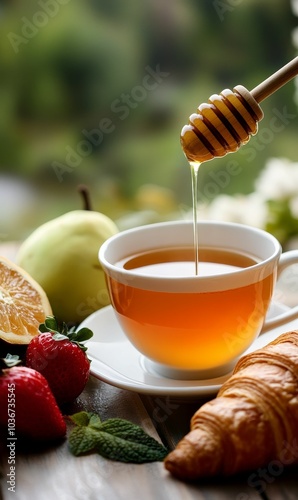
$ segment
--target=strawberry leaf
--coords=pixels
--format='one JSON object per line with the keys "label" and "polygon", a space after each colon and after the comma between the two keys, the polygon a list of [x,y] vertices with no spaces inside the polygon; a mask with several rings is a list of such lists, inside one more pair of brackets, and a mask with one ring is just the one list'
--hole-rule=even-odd
{"label": "strawberry leaf", "polygon": [[73,339],[77,342],[84,342],[88,340],[93,336],[93,332],[88,328],[85,327],[75,332],[75,339]]}
{"label": "strawberry leaf", "polygon": [[70,417],[76,426],[69,435],[69,448],[72,453],[77,456],[88,451],[95,450],[101,455],[106,458],[123,462],[142,463],[156,461],[162,461],[168,453],[167,449],[152,437],[147,434],[141,427],[126,420],[114,418],[101,422],[99,416],[93,413],[81,412]]}
{"label": "strawberry leaf", "polygon": [[58,331],[58,324],[56,318],[52,316],[47,316],[44,323],[39,326],[39,329],[42,333],[50,331]]}
{"label": "strawberry leaf", "polygon": [[68,340],[76,344],[84,353],[88,348],[82,344],[90,339],[93,335],[93,333],[90,329],[85,327],[77,330],[75,327],[68,328],[67,323],[63,322],[59,324],[56,318],[52,316],[47,316],[45,322],[39,325],[39,329],[41,333],[50,332],[52,335],[54,340],[59,341],[64,340]]}
{"label": "strawberry leaf", "polygon": [[8,353],[5,358],[1,358],[1,360],[3,367],[8,368],[10,368],[17,365],[21,363],[21,360],[18,355],[13,355]]}

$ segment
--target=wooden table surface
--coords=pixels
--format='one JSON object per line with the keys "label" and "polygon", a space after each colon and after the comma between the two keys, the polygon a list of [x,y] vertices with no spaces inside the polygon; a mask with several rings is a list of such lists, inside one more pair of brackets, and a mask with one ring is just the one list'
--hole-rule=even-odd
{"label": "wooden table surface", "polygon": [[[163,463],[159,462],[138,465],[121,463],[105,459],[94,453],[75,458],[69,451],[66,440],[57,445],[38,451],[20,450],[16,440],[16,483],[15,492],[9,492],[8,475],[9,469],[8,458],[9,452],[5,441],[0,443],[0,469],[1,481],[0,500],[98,500],[129,500],[133,498],[144,500],[190,500],[195,499],[218,500],[250,500],[257,499],[288,500],[298,500],[297,468],[285,470],[281,464],[275,463],[268,464],[268,468],[254,471],[254,487],[250,486],[252,472],[226,480],[219,479],[193,484],[187,484],[172,477],[164,468]],[[95,412],[99,414],[102,420],[114,417],[124,418],[142,426],[147,432],[170,448],[188,431],[190,418],[195,411],[205,400],[176,399],[168,397],[141,395],[109,385],[91,375],[86,388],[76,401],[66,409],[68,415],[82,410]],[[2,247],[2,253],[12,257],[13,248]]]}

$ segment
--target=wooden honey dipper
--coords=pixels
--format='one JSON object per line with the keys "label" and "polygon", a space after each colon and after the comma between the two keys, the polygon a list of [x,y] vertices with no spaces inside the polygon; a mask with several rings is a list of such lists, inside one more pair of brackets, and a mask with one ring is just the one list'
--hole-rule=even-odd
{"label": "wooden honey dipper", "polygon": [[198,107],[197,112],[192,114],[189,118],[189,123],[182,128],[181,135],[181,143],[185,154],[189,162],[200,163],[214,158],[223,156],[230,152],[234,152],[243,144],[247,143],[251,135],[256,135],[258,128],[258,123],[264,115],[259,103],[269,96],[298,74],[298,56],[276,72],[252,90],[248,91],[245,87],[238,85],[231,90],[225,89],[218,95],[212,95],[207,103],[203,103]]}

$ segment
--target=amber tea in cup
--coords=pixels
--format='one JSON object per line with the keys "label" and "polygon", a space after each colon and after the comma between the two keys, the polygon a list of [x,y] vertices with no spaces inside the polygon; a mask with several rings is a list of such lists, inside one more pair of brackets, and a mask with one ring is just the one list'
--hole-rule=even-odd
{"label": "amber tea in cup", "polygon": [[280,245],[274,237],[263,231],[238,224],[206,222],[199,224],[200,242],[198,276],[195,272],[192,223],[183,221],[149,225],[122,232],[106,241],[100,249],[100,260],[105,271],[111,302],[121,326],[127,337],[138,350],[154,363],[154,368],[163,375],[178,378],[203,378],[221,375],[230,371],[238,358],[252,343],[260,333],[272,298],[278,270],[298,260],[298,252],[289,252],[282,255]]}

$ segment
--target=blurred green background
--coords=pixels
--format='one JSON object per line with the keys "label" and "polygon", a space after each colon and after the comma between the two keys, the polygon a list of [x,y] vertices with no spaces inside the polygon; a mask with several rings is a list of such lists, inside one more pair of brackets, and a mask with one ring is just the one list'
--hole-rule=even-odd
{"label": "blurred green background", "polygon": [[[26,0],[1,0],[0,5],[0,235],[1,241],[24,238],[38,225],[67,211],[83,207],[76,188],[81,183],[89,185],[94,208],[112,217],[121,227],[179,216],[191,207],[191,188],[190,171],[181,149],[179,139],[180,131],[191,113],[212,94],[239,84],[251,89],[296,55],[295,38],[298,16],[297,1],[283,0],[125,0]],[[248,193],[253,189],[254,181],[268,158],[276,156],[298,161],[297,131],[298,127],[294,80],[262,103],[265,116],[259,127],[260,134],[251,139],[246,154],[241,150],[232,156],[242,174],[233,176],[214,193],[203,189],[210,181],[209,172],[224,171],[232,155],[205,164],[200,171],[199,190],[205,201],[220,193]],[[282,115],[285,109],[291,116],[280,121],[280,132],[271,132],[271,121],[278,111]]]}

